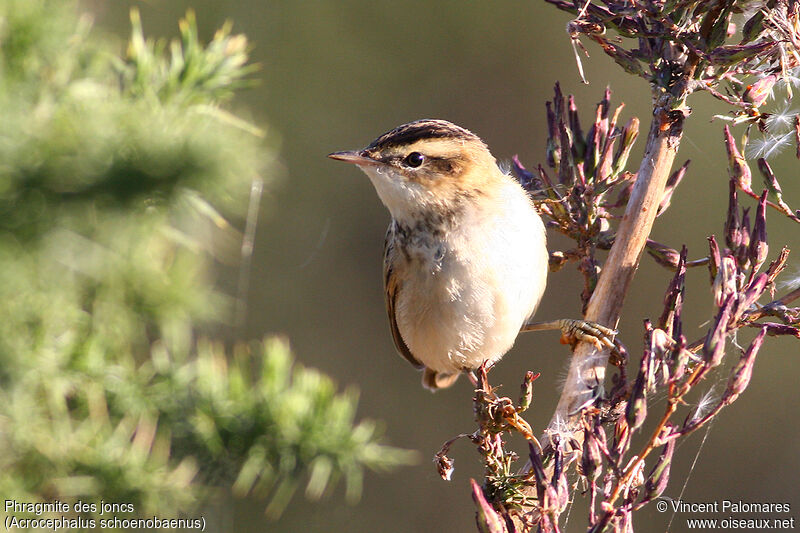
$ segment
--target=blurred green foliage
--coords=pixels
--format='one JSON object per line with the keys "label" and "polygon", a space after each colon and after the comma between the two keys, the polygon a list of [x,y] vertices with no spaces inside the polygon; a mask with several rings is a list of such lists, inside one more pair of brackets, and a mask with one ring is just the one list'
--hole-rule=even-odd
{"label": "blurred green foliage", "polygon": [[257,492],[270,496],[269,512],[278,513],[306,475],[306,495],[318,498],[343,477],[350,497],[357,497],[364,468],[384,468],[410,461],[409,453],[381,444],[373,423],[354,422],[355,394],[338,392],[329,378],[294,364],[285,342],[274,339],[226,350],[223,345],[198,338],[198,328],[228,317],[233,299],[214,289],[212,269],[215,233],[233,232],[216,209],[231,217],[243,217],[252,180],[270,173],[271,150],[265,148],[259,130],[219,106],[254,68],[247,64],[247,40],[224,26],[206,47],[199,42],[192,13],[180,22],[180,39],[170,43],[144,40],[138,15],[132,14],[133,34],[125,57],[117,57],[107,43],[92,34],[89,19],[77,17],[75,4],[58,0],[1,0],[0,5],[0,233],[0,445],[0,493],[20,501],[83,500],[130,502],[142,513],[187,511],[209,487],[227,486],[242,494]]}

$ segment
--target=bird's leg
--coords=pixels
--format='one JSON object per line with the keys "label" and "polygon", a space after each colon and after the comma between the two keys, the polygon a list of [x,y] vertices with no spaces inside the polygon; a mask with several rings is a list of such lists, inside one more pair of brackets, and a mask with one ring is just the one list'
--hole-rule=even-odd
{"label": "bird's leg", "polygon": [[562,334],[560,339],[562,343],[572,345],[579,341],[583,341],[591,343],[599,350],[606,348],[611,349],[615,348],[614,338],[617,333],[617,331],[597,323],[578,319],[559,319],[559,320],[540,322],[530,322],[523,325],[521,331],[525,332],[530,331],[555,330],[560,330]]}
{"label": "bird's leg", "polygon": [[494,363],[493,363],[486,359],[476,370],[478,375],[475,375],[476,383],[476,388],[484,388],[491,392],[492,388],[488,384],[488,372],[494,367]]}

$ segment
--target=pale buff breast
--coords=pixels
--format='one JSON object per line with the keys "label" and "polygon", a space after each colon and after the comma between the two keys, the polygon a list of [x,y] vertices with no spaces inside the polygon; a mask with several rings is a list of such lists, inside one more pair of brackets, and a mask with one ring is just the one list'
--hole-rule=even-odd
{"label": "pale buff breast", "polygon": [[395,312],[398,328],[411,353],[426,366],[438,372],[449,373],[467,368],[475,368],[485,361],[496,361],[511,348],[522,325],[535,310],[544,291],[547,262],[544,228],[525,193],[511,178],[493,200],[493,209],[467,209],[457,225],[437,242],[420,244],[411,250],[402,268],[403,288],[398,295]]}

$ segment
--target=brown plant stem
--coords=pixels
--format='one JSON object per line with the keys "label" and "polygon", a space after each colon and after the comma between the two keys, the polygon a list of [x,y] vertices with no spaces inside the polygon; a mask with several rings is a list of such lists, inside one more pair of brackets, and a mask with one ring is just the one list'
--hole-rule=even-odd
{"label": "brown plant stem", "polygon": [[[659,208],[682,135],[685,113],[676,102],[683,102],[684,95],[679,99],[664,91],[656,101],[644,155],[622,220],[595,289],[587,305],[585,319],[616,328],[627,292],[636,270]],[[582,342],[575,347],[562,394],[542,441],[546,447],[550,444],[549,435],[567,429],[578,442],[582,443],[583,438],[580,430],[581,409],[591,403],[596,395],[596,391],[604,382],[609,352],[600,353],[591,343]],[[523,524],[515,518],[516,525],[522,531],[526,531]]]}
{"label": "brown plant stem", "polygon": [[[647,239],[651,231],[677,151],[681,138],[685,116],[682,110],[673,110],[674,97],[664,93],[656,104],[643,159],[628,203],[614,242],[586,311],[585,319],[615,328],[618,322],[626,294],[637,268]],[[597,387],[602,386],[605,376],[607,356],[598,357],[596,348],[589,343],[580,343],[573,354],[565,386],[549,426],[552,431],[566,422],[570,428],[576,426],[580,408],[590,402],[595,396]]]}

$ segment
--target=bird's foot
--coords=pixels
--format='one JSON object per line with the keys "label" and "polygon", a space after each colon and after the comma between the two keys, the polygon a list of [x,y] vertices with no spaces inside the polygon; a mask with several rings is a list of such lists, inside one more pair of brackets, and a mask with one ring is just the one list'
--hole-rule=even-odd
{"label": "bird's foot", "polygon": [[614,341],[617,331],[597,323],[578,319],[560,319],[558,321],[562,335],[560,340],[564,344],[574,345],[579,342],[587,342],[593,344],[598,350],[607,349],[612,349],[616,346]]}
{"label": "bird's foot", "polygon": [[593,344],[598,350],[615,348],[615,338],[617,331],[597,323],[579,319],[561,319],[553,321],[528,323],[523,326],[522,331],[555,330],[561,330],[561,343],[573,345],[581,341]]}

